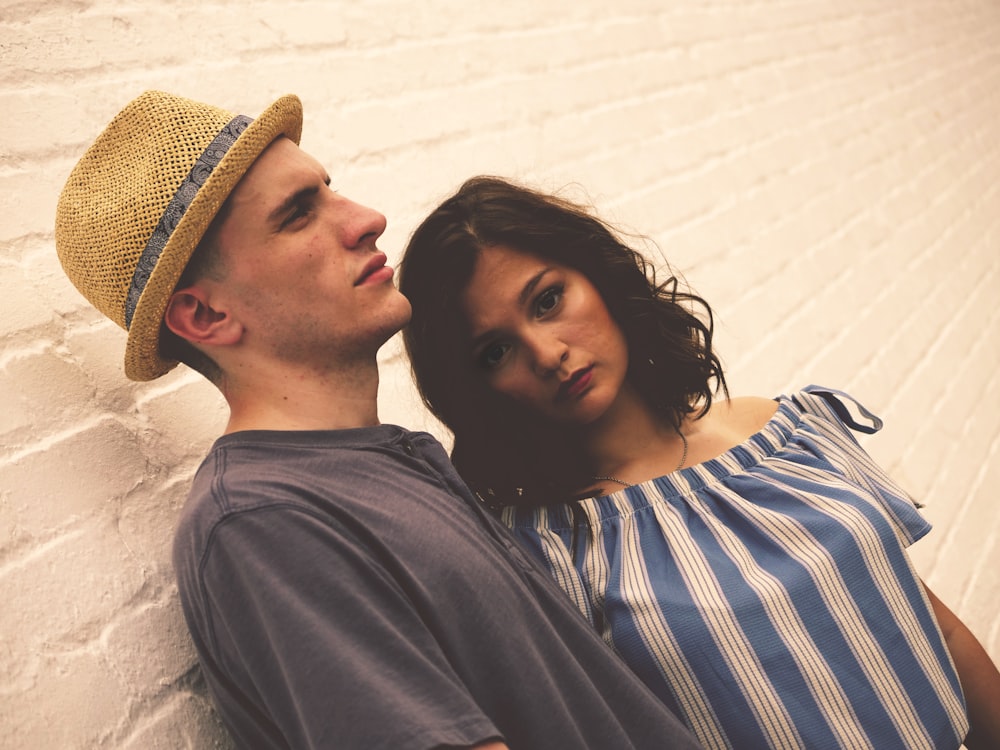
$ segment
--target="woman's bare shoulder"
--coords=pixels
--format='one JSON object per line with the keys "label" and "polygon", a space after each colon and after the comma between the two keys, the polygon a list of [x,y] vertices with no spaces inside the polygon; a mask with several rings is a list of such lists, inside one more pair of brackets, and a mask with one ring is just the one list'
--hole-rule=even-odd
{"label": "woman's bare shoulder", "polygon": [[707,417],[715,429],[728,433],[741,441],[761,430],[774,415],[778,407],[777,400],[761,397],[749,396],[734,398],[714,403]]}
{"label": "woman's bare shoulder", "polygon": [[748,424],[755,427],[754,433],[763,427],[774,415],[778,408],[778,403],[775,399],[753,396],[731,398],[727,403],[731,418],[739,422]]}
{"label": "woman's bare shoulder", "polygon": [[779,405],[775,400],[759,397],[740,397],[732,399],[714,402],[706,415],[700,419],[689,421],[685,427],[685,432],[690,438],[691,463],[698,463],[715,457],[743,442],[762,429],[774,415]]}

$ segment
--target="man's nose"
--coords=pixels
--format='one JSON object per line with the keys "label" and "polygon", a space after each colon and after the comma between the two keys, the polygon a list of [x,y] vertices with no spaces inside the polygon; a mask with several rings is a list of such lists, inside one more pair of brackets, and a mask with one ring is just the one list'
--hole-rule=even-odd
{"label": "man's nose", "polygon": [[342,226],[342,240],[345,247],[353,249],[365,247],[374,247],[375,242],[386,229],[387,221],[385,216],[379,212],[345,198],[340,198],[344,203],[344,211],[345,219]]}

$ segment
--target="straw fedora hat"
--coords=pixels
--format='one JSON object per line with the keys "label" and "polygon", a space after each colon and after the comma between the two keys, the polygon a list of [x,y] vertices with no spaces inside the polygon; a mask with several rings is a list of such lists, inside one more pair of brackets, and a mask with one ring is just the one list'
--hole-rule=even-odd
{"label": "straw fedora hat", "polygon": [[148,91],[129,103],[107,127],[72,170],[58,202],[55,232],[57,254],[69,279],[94,306],[128,332],[124,368],[130,380],[151,380],[164,374],[178,364],[159,356],[159,335],[166,304],[192,254],[227,197],[258,156],[276,137],[284,135],[299,143],[302,124],[302,104],[293,94],[280,98],[255,119],[159,91]]}

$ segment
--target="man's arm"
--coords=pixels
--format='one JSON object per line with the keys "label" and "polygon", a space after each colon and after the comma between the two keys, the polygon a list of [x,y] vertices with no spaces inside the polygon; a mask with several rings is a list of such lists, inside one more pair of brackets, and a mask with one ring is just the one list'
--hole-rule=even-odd
{"label": "man's arm", "polygon": [[986,750],[1000,747],[1000,672],[978,640],[960,619],[924,584],[935,614],[956,667],[966,701],[971,728],[964,744],[971,750]]}

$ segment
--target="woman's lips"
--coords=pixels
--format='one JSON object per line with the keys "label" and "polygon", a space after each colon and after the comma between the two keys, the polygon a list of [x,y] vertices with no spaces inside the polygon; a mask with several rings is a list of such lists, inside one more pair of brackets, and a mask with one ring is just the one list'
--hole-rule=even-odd
{"label": "woman's lips", "polygon": [[573,373],[570,378],[561,384],[559,390],[559,399],[562,400],[576,398],[584,392],[590,387],[593,377],[592,373],[593,365],[582,368]]}

